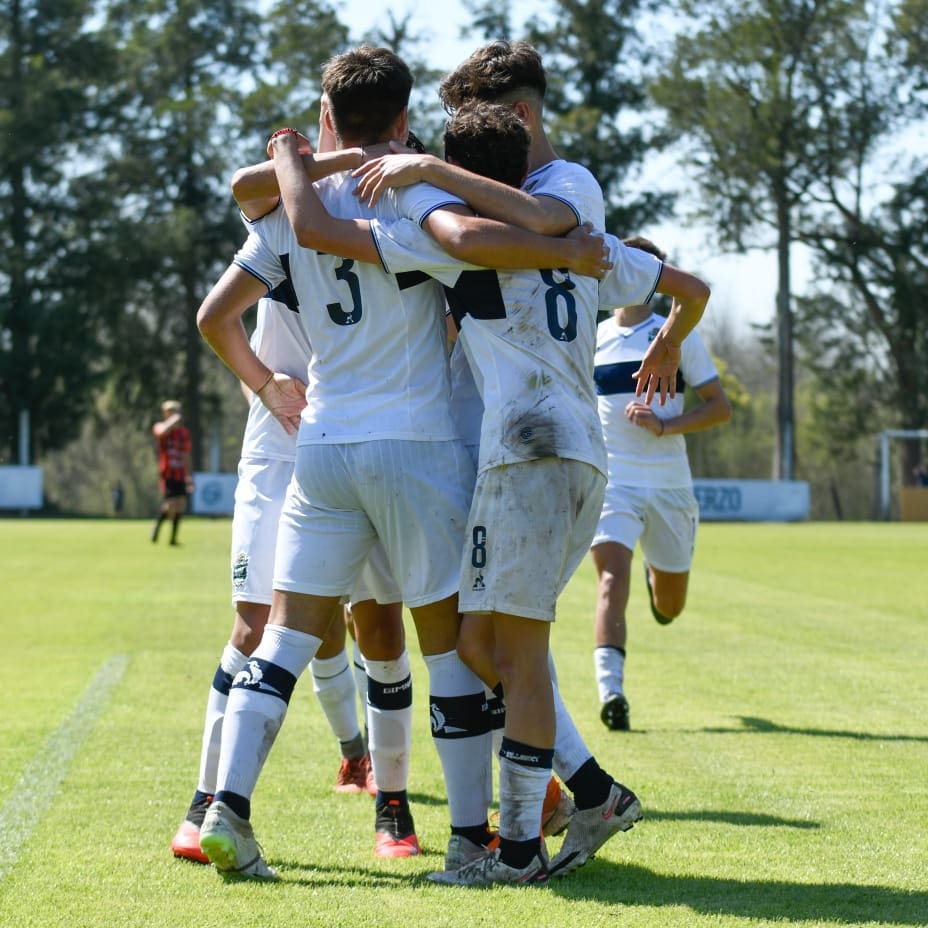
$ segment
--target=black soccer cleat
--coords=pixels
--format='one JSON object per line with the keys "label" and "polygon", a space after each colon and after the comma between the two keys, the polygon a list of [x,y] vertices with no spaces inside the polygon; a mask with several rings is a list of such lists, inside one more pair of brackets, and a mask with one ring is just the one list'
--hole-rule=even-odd
{"label": "black soccer cleat", "polygon": [[602,722],[608,729],[618,731],[630,731],[630,724],[629,705],[624,696],[613,696],[603,705],[600,714]]}

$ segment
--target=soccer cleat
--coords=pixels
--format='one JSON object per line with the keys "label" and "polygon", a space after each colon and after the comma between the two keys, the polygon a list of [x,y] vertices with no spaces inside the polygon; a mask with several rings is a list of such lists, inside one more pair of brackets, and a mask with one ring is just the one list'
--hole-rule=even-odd
{"label": "soccer cleat", "polygon": [[185,819],[179,826],[171,842],[171,849],[175,857],[205,864],[210,863],[209,859],[202,850],[199,843],[200,837],[200,827]]}
{"label": "soccer cleat", "polygon": [[630,731],[629,703],[621,694],[609,698],[602,706],[600,715],[603,723],[608,729],[616,731]]}
{"label": "soccer cleat", "polygon": [[657,609],[654,600],[652,583],[649,565],[645,561],[644,568],[645,578],[651,612],[655,620],[662,625],[667,625],[673,623],[673,618],[665,615]]}
{"label": "soccer cleat", "polygon": [[608,839],[618,832],[630,830],[642,817],[641,805],[634,793],[620,784],[614,782],[604,803],[590,809],[576,811],[569,824],[566,836],[559,852],[551,862],[549,873],[553,877],[561,877],[584,865]]}
{"label": "soccer cleat", "polygon": [[491,840],[485,845],[477,843],[462,835],[452,834],[449,839],[445,860],[445,871],[456,870],[474,861],[486,856],[499,847],[499,835],[494,833]]}
{"label": "soccer cleat", "polygon": [[208,858],[222,874],[262,880],[278,880],[278,874],[266,864],[254,836],[250,822],[240,817],[222,801],[215,801],[209,807],[200,830],[200,846]]}
{"label": "soccer cleat", "polygon": [[536,854],[525,868],[514,868],[500,861],[500,850],[496,849],[455,870],[430,873],[427,878],[433,882],[450,885],[473,886],[487,886],[496,883],[513,883],[521,885],[534,885],[546,883],[548,879],[548,870],[541,854]]}
{"label": "soccer cleat", "polygon": [[171,842],[171,849],[175,857],[181,858],[201,863],[208,864],[209,860],[200,848],[199,841],[200,828],[213,797],[206,796],[201,800],[192,802],[184,819],[178,828]]}
{"label": "soccer cleat", "polygon": [[567,826],[576,809],[573,801],[563,789],[557,779],[552,776],[548,784],[542,812],[542,835],[547,837],[560,834]]}
{"label": "soccer cleat", "polygon": [[376,808],[376,837],[375,854],[379,857],[405,857],[418,855],[420,850],[411,813],[408,804],[397,799],[391,799]]}
{"label": "soccer cleat", "polygon": [[373,772],[369,752],[359,758],[343,758],[337,775],[334,787],[336,792],[347,793],[357,793],[366,792],[375,797],[377,790],[374,781]]}

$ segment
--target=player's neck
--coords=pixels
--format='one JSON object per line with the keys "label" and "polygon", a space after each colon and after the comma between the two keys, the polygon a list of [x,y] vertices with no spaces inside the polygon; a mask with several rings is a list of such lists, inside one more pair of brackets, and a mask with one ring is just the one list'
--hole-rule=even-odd
{"label": "player's neck", "polygon": [[615,309],[614,316],[616,323],[621,326],[628,327],[633,327],[639,324],[648,318],[651,314],[651,308],[649,304],[640,304],[631,306],[619,307]]}
{"label": "player's neck", "polygon": [[559,156],[550,143],[545,135],[543,130],[530,130],[532,133],[532,141],[530,144],[528,155],[528,172],[531,173],[552,161],[559,159]]}

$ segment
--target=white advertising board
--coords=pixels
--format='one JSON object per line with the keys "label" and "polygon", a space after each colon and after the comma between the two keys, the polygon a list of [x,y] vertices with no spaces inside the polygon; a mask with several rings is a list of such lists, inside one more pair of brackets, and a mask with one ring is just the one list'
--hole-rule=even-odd
{"label": "white advertising board", "polygon": [[41,509],[43,502],[43,476],[42,469],[38,467],[22,466],[0,466],[0,509]]}
{"label": "white advertising board", "polygon": [[702,478],[694,480],[694,490],[700,509],[700,520],[705,521],[774,521],[783,522],[807,520],[810,512],[810,496],[809,483],[802,481],[782,481],[715,479]]}
{"label": "white advertising board", "polygon": [[194,490],[190,503],[191,511],[198,515],[231,515],[234,507],[234,495],[237,482],[237,474],[206,472],[195,472],[193,476],[194,484]]}

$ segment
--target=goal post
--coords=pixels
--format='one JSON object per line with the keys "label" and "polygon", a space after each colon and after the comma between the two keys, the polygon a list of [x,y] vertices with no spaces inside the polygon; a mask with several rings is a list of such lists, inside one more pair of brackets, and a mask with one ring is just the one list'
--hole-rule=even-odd
{"label": "goal post", "polygon": [[890,443],[892,439],[913,440],[928,440],[928,429],[905,430],[901,429],[890,429],[879,433],[880,485],[880,511],[882,520],[889,520],[891,513],[891,490]]}

